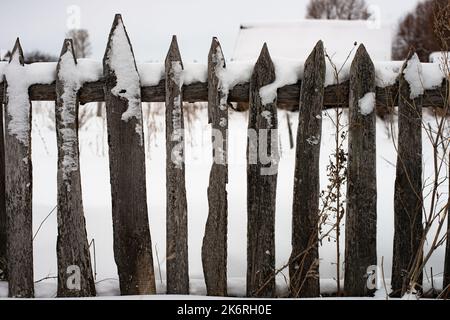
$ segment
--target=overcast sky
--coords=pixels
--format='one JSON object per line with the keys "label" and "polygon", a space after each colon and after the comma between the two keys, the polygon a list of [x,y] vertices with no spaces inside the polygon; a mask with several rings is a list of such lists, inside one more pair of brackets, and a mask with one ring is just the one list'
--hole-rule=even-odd
{"label": "overcast sky", "polygon": [[[81,27],[89,30],[93,49],[92,58],[102,59],[110,27],[115,13],[122,13],[125,25],[130,36],[137,60],[142,61],[159,61],[164,60],[172,34],[177,34],[183,59],[187,61],[205,61],[212,36],[218,36],[226,55],[231,56],[240,23],[259,21],[280,21],[301,19],[305,16],[306,6],[309,0],[141,0],[43,0],[36,1],[26,0],[0,1],[0,48],[3,52],[13,46],[15,38],[19,35],[23,47],[26,52],[38,49],[55,55],[59,54],[62,43],[69,26],[77,23],[76,14],[77,6],[80,10],[80,19]],[[396,26],[400,18],[413,8],[421,0],[366,0],[379,11],[382,23],[391,23]]]}

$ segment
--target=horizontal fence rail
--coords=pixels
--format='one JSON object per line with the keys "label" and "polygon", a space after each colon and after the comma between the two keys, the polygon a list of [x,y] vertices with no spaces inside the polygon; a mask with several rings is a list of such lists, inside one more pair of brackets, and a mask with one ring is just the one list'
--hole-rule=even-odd
{"label": "horizontal fence rail", "polygon": [[[325,88],[323,104],[324,108],[347,107],[349,99],[349,81],[347,80],[338,85],[331,85]],[[293,111],[298,111],[301,85],[301,80],[297,84],[284,86],[277,91],[278,108]],[[79,100],[80,104],[84,104],[92,102],[101,102],[105,101],[104,90],[104,80],[86,83],[79,89]],[[208,101],[208,84],[205,82],[198,82],[183,86],[183,101],[191,103]],[[398,103],[398,83],[390,86],[376,88],[376,100],[377,106],[386,107],[396,106]],[[31,101],[55,101],[56,97],[56,93],[55,84],[34,84],[29,87],[29,95]],[[141,86],[141,102],[165,102],[165,79],[162,79],[157,86]],[[423,96],[423,107],[442,106],[447,98],[447,84],[443,83],[441,87],[433,90],[426,90]],[[228,97],[228,102],[244,103],[248,103],[249,97],[250,83],[243,83],[237,85],[230,90]],[[3,97],[4,91],[4,85],[0,81],[0,97]]]}

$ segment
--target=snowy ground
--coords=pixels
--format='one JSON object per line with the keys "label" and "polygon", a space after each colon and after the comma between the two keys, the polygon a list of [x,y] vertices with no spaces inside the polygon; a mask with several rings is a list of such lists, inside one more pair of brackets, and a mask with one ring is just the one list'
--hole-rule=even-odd
{"label": "snowy ground", "polygon": [[[89,241],[95,238],[95,262],[98,296],[110,296],[119,295],[117,272],[113,257],[111,205],[106,137],[106,130],[100,118],[91,118],[80,132],[81,148],[81,169],[84,204]],[[208,211],[207,200],[207,189],[211,160],[210,128],[207,122],[206,108],[194,115],[188,127],[186,171],[189,226],[189,265],[191,284],[191,294],[201,296],[206,293],[201,262],[201,245]],[[230,126],[229,207],[228,262],[229,290],[232,296],[243,296],[245,292],[246,254],[246,162],[245,158],[247,113],[230,113]],[[165,289],[165,141],[163,107],[152,104],[152,110],[160,109],[160,113],[150,116],[144,113],[146,132],[149,127],[152,134],[147,147],[147,178],[149,215],[158,292],[163,294]],[[52,130],[47,109],[52,109],[51,104],[33,103],[33,221],[34,232],[56,205],[56,134]],[[390,277],[393,235],[393,200],[396,154],[385,123],[378,119],[377,126],[378,218],[378,255],[380,267],[382,258],[386,278]],[[291,214],[295,150],[290,150],[285,111],[279,111],[279,117],[282,158],[279,166],[276,221],[276,263],[279,268],[288,261],[291,249]],[[35,281],[55,276],[57,272],[56,255],[56,212],[53,212],[43,224],[34,241],[34,259]],[[322,293],[332,293],[335,289],[336,259],[335,242],[324,242],[320,249],[320,273]],[[333,125],[324,112],[321,163],[321,184],[324,189],[327,182],[325,171],[333,145]],[[431,266],[434,274],[434,287],[439,288],[443,270],[444,248],[440,248],[433,256],[426,269],[424,283],[427,288],[431,287]],[[36,282],[36,297],[54,297],[56,293],[56,278]],[[431,176],[431,146],[424,134],[424,151],[425,177]],[[282,296],[286,291],[286,281],[281,274],[277,280],[278,295]],[[0,297],[7,297],[7,283],[0,281]],[[291,118],[295,134],[298,114],[292,113]],[[425,111],[425,120],[433,122],[433,118]],[[377,297],[385,299],[383,288]],[[442,192],[447,194],[446,184]]]}

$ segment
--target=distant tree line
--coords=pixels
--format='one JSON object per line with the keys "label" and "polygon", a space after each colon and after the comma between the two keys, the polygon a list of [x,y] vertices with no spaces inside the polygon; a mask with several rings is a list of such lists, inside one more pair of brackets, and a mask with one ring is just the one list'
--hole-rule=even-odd
{"label": "distant tree line", "polygon": [[[393,59],[398,60],[403,60],[407,57],[410,50],[414,50],[418,55],[421,61],[425,62],[429,61],[430,54],[437,51],[448,51],[450,44],[450,0],[427,0],[418,3],[415,9],[409,13],[400,21],[396,35],[393,42],[392,51]],[[310,0],[307,9],[306,18],[311,19],[328,19],[351,20],[364,20],[370,17],[367,4],[365,0]]]}
{"label": "distant tree line", "polygon": [[[84,29],[74,29],[69,31],[66,35],[67,38],[71,38],[73,40],[74,48],[77,58],[88,58],[91,54],[91,45],[88,31]],[[35,50],[24,54],[25,62],[27,64],[38,62],[57,62],[59,58],[55,55],[43,52],[38,50]],[[9,61],[11,55],[11,51],[9,51],[2,57],[0,57],[0,61]]]}
{"label": "distant tree line", "polygon": [[418,55],[421,61],[427,62],[431,53],[438,51],[448,51],[450,42],[450,4],[449,0],[428,0],[418,4],[413,12],[411,12],[404,17],[400,23],[393,45],[393,58],[397,60],[402,60],[406,58],[410,50],[414,50]]}
{"label": "distant tree line", "polygon": [[368,11],[368,7],[365,0],[311,0],[309,4],[308,3],[306,18],[311,19],[319,19],[342,20],[364,20],[369,19],[370,15]]}

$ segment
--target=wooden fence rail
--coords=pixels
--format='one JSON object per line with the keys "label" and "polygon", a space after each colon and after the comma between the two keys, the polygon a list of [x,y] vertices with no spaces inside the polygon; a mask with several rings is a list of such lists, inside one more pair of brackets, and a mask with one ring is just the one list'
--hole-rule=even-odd
{"label": "wooden fence rail", "polygon": [[[347,108],[349,99],[349,81],[347,80],[338,85],[330,85],[325,88],[323,105],[325,109],[340,107]],[[284,86],[277,91],[278,108],[293,111],[298,111],[301,85],[301,80],[297,84]],[[87,82],[79,89],[79,100],[80,104],[84,104],[92,102],[101,102],[105,101],[104,86],[104,79],[93,82]],[[183,101],[192,103],[195,102],[208,102],[208,83],[204,82],[197,82],[187,85],[183,85]],[[390,107],[394,105],[398,105],[398,82],[388,87],[376,87],[376,100],[377,106]],[[32,84],[29,89],[30,100],[35,101],[55,101],[56,97],[55,84]],[[162,79],[157,86],[145,86],[141,87],[141,102],[165,102],[165,79]],[[439,88],[430,90],[426,90],[423,96],[423,104],[425,107],[436,106],[442,106],[446,99],[447,91],[446,82]],[[237,85],[231,89],[228,95],[228,102],[235,102],[248,103],[249,97],[250,83],[237,84]],[[4,95],[3,83],[0,81],[0,98]]]}
{"label": "wooden fence rail", "polygon": [[[365,296],[374,293],[367,285],[367,267],[377,264],[376,239],[377,211],[376,164],[376,106],[399,106],[399,156],[395,189],[394,289],[399,291],[405,282],[404,269],[411,265],[411,257],[418,248],[414,240],[422,232],[419,218],[412,223],[407,218],[418,213],[423,199],[412,194],[421,191],[420,119],[422,106],[448,106],[448,85],[445,81],[440,88],[425,91],[413,97],[402,70],[398,83],[386,88],[376,88],[374,65],[363,44],[358,48],[350,70],[350,79],[342,84],[325,87],[325,59],[323,43],[319,41],[306,61],[303,82],[279,88],[273,100],[261,95],[262,89],[276,80],[275,67],[266,44],[262,48],[249,83],[239,84],[229,91],[224,89],[219,74],[227,66],[218,39],[213,39],[208,59],[208,82],[183,85],[182,75],[183,64],[175,35],[172,40],[165,62],[165,79],[155,86],[142,86],[131,44],[120,15],[115,15],[103,61],[103,76],[101,80],[84,84],[77,82],[77,60],[70,40],[65,40],[57,68],[55,84],[25,86],[16,83],[24,70],[23,51],[17,40],[0,91],[3,103],[0,126],[0,276],[5,275],[6,260],[10,297],[30,297],[34,296],[32,222],[31,101],[55,101],[58,158],[58,296],[95,296],[84,218],[79,163],[77,111],[80,103],[106,101],[115,261],[118,267],[121,294],[152,294],[156,292],[151,240],[147,210],[145,159],[141,102],[166,102],[166,159],[167,233],[166,237],[167,292],[171,294],[189,294],[187,207],[184,158],[185,154],[183,102],[208,101],[208,118],[212,128],[213,159],[208,190],[209,211],[202,248],[202,261],[208,295],[227,296],[227,256],[228,110],[229,102],[249,102],[247,164],[247,297],[272,297],[276,296],[275,279],[275,216],[278,163],[277,107],[299,112],[299,121],[294,183],[292,251],[289,263],[290,295],[294,297],[316,297],[320,295],[319,276],[319,162],[322,131],[321,110],[333,107],[349,107],[349,142],[347,208],[346,212],[345,293],[351,296]],[[78,266],[83,282],[77,290],[67,287],[68,271]]]}

